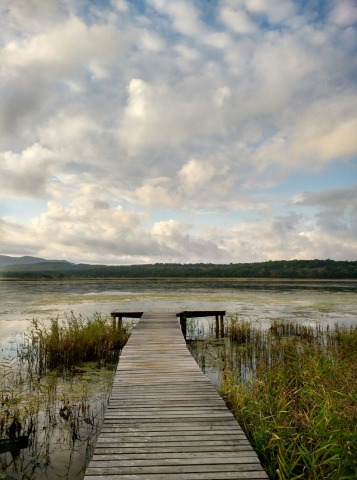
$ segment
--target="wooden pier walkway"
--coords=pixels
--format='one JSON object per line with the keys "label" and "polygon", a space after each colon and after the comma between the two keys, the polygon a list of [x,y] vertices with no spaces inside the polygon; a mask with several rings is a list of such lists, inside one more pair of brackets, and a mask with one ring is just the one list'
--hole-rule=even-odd
{"label": "wooden pier walkway", "polygon": [[187,480],[234,479],[268,479],[255,453],[238,424],[209,380],[202,372],[188,351],[175,313],[144,313],[122,352],[116,373],[111,397],[101,432],[95,448],[94,455],[86,470],[85,480],[103,479],[110,480],[137,479]]}

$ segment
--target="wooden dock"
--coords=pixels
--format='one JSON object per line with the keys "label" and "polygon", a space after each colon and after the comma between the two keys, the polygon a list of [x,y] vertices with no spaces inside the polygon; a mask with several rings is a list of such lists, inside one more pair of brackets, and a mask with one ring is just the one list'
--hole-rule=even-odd
{"label": "wooden dock", "polygon": [[86,470],[85,480],[103,479],[110,480],[137,479],[187,480],[234,479],[268,479],[267,473],[262,468],[256,455],[240,427],[211,383],[202,372],[188,351],[175,313],[144,313],[122,352],[116,373],[110,402],[93,457]]}

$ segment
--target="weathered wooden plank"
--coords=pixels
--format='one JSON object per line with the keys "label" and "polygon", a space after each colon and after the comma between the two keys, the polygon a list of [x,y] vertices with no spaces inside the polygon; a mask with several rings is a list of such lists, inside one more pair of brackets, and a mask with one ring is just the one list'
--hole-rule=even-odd
{"label": "weathered wooden plank", "polygon": [[238,480],[242,479],[259,480],[267,478],[265,472],[261,471],[262,472],[216,472],[212,473],[208,472],[200,473],[190,473],[189,476],[179,473],[169,473],[161,474],[157,473],[153,474],[126,474],[102,475],[94,474],[95,478],[109,480],[132,480],[136,479],[140,480],[185,480],[189,478],[191,480],[224,480],[229,479]]}
{"label": "weathered wooden plank", "polygon": [[268,478],[263,470],[255,453],[241,429],[210,382],[201,371],[189,353],[175,315],[162,312],[143,315],[123,351],[116,373],[110,402],[92,460],[87,469],[85,479],[118,479],[131,478],[187,480],[237,478],[261,479]]}
{"label": "weathered wooden plank", "polygon": [[[126,428],[131,429],[136,428],[143,429],[153,427],[160,429],[163,427],[172,428],[179,430],[191,427],[197,429],[205,428],[207,427],[212,428],[233,426],[236,431],[237,427],[237,424],[234,418],[228,418],[222,419],[209,419],[205,418],[204,420],[190,420],[182,419],[178,424],[176,420],[167,420],[163,421],[160,419],[156,419],[149,422],[145,422],[131,419],[130,421],[123,419],[109,421],[105,418],[103,428],[108,424],[110,424],[112,428],[114,425],[122,430]],[[240,429],[239,424],[238,427]]]}
{"label": "weathered wooden plank", "polygon": [[[110,475],[118,474],[119,470],[121,474],[131,475],[136,474],[167,474],[175,472],[183,474],[184,473],[188,474],[187,478],[191,478],[191,473],[200,473],[207,472],[211,473],[218,472],[228,472],[226,471],[235,472],[258,472],[262,470],[258,465],[254,465],[242,463],[243,464],[227,464],[205,465],[199,465],[201,464],[187,466],[175,465],[166,465],[121,467],[107,465],[107,467],[95,467],[89,466],[86,471],[86,475],[92,475],[97,476],[105,474]],[[267,478],[266,473],[264,477],[260,478]]]}
{"label": "weathered wooden plank", "polygon": [[[142,432],[167,432],[172,433],[172,427],[176,424],[170,424],[170,427],[166,424],[161,424],[152,423],[148,424],[137,424],[133,427],[124,424],[120,426],[104,424],[101,430],[102,435],[106,431],[114,433],[126,434]],[[222,426],[222,425],[213,426],[208,424],[209,425],[200,425],[200,432],[211,432],[215,434],[222,433],[228,433],[231,431],[235,432],[237,430],[234,425],[230,425],[230,424]],[[178,426],[175,426],[175,432],[184,432],[188,434],[192,431],[196,433],[198,424],[192,426],[190,423],[186,423],[183,426],[181,422]]]}
{"label": "weathered wooden plank", "polygon": [[96,449],[96,452],[93,457],[94,459],[96,455],[104,455],[121,454],[123,459],[127,457],[134,458],[154,458],[157,456],[163,455],[168,458],[175,458],[180,455],[182,459],[184,455],[190,458],[195,458],[202,454],[209,455],[213,455],[217,453],[221,454],[224,452],[233,453],[237,453],[250,451],[248,440],[243,443],[235,446],[229,445],[209,445],[205,446],[199,444],[195,446],[194,451],[191,446],[174,446],[170,447],[166,445],[162,447],[154,447],[147,444],[144,450],[143,447],[130,446],[126,448],[121,445],[116,447],[110,446],[111,447],[105,446],[99,444]]}
{"label": "weathered wooden plank", "polygon": [[[148,435],[146,432],[139,436],[141,442],[148,442],[152,443],[157,442],[167,442],[168,444],[172,442],[183,442],[192,440],[192,436],[197,441],[204,442],[213,440],[217,435],[201,435],[198,433],[195,435],[173,435],[169,436],[161,435]],[[104,440],[112,441],[115,439],[118,442],[129,442],[133,443],[138,440],[138,436],[127,436],[115,434],[115,435],[102,433],[101,438],[102,443]],[[226,443],[242,439],[244,439],[244,434],[234,434],[232,435],[225,435],[223,438],[221,435],[221,441]]]}
{"label": "weathered wooden plank", "polygon": [[185,448],[189,451],[196,451],[196,447],[201,446],[207,448],[212,447],[248,445],[251,450],[251,446],[246,438],[238,439],[233,441],[214,440],[204,441],[196,440],[174,441],[169,443],[165,441],[150,442],[150,443],[143,441],[131,442],[115,441],[115,439],[109,438],[105,438],[103,439],[99,439],[96,448],[102,447],[109,448],[107,447],[130,448],[156,448],[167,447],[171,446],[173,448]]}
{"label": "weathered wooden plank", "polygon": [[[122,461],[130,461],[134,460],[146,462],[152,462],[152,464],[156,464],[159,462],[160,465],[166,464],[166,462],[177,461],[184,462],[183,464],[187,465],[191,462],[197,463],[196,460],[198,459],[204,463],[208,462],[211,463],[221,463],[226,460],[229,463],[236,463],[237,456],[235,454],[239,452],[240,458],[245,457],[254,457],[253,460],[255,460],[254,452],[241,450],[237,451],[225,450],[225,457],[223,458],[220,451],[216,452],[208,451],[204,452],[168,453],[143,453],[139,454],[127,453],[113,453],[109,454],[104,452],[101,452],[94,454],[93,459],[99,461],[111,462],[115,460]],[[237,462],[240,463],[258,463],[255,461],[250,462]]]}
{"label": "weathered wooden plank", "polygon": [[[142,430],[140,434],[140,438],[146,438],[151,437],[155,438],[161,437],[165,437],[164,441],[165,440],[169,441],[172,439],[177,439],[177,437],[190,439],[192,436],[196,439],[202,439],[211,440],[219,435],[225,440],[229,440],[239,438],[244,438],[244,432],[238,433],[234,432],[230,434],[230,433],[223,430],[211,431],[203,431],[199,434],[198,432],[193,430],[185,432],[183,430],[175,431],[174,433],[169,431],[146,431]],[[101,438],[106,438],[111,437],[121,439],[131,438],[133,437],[137,438],[140,431],[130,432],[111,431],[108,429],[106,430],[102,430],[101,434]]]}
{"label": "weathered wooden plank", "polygon": [[182,458],[178,457],[170,458],[162,456],[154,458],[145,458],[125,459],[120,455],[96,455],[92,458],[96,461],[99,468],[109,465],[110,468],[118,466],[119,467],[161,466],[165,466],[169,465],[176,466],[194,466],[198,464],[207,466],[225,464],[223,465],[234,464],[260,464],[251,451],[251,456],[245,452],[241,452],[241,455],[230,456],[227,452],[225,456],[219,455],[212,456],[202,455],[199,457],[188,457]]}

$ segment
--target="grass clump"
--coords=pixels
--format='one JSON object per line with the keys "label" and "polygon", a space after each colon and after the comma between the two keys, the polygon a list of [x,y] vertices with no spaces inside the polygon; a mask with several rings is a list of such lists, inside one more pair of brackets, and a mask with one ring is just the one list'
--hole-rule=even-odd
{"label": "grass clump", "polygon": [[[42,474],[53,468],[59,476],[66,478],[69,471],[76,468],[76,460],[84,467],[97,437],[113,381],[113,371],[118,360],[120,352],[129,337],[132,325],[127,323],[116,327],[111,317],[102,317],[99,313],[89,318],[71,315],[61,322],[57,319],[52,319],[46,324],[33,319],[24,337],[15,338],[9,351],[4,355],[0,352],[0,465],[7,478],[20,478],[13,476],[21,473],[21,478],[42,478]],[[62,451],[68,452],[68,464],[64,465]],[[12,459],[16,452],[16,460]]]}
{"label": "grass clump", "polygon": [[[250,375],[242,379],[241,365],[236,369],[234,362],[225,368],[221,384],[221,393],[259,455],[263,465],[271,479],[285,480],[304,479],[310,480],[327,479],[357,479],[357,328],[337,328],[331,332],[295,324],[275,321],[269,331],[259,333],[258,337],[263,340],[264,348],[252,344],[244,339],[254,361],[250,363]],[[243,351],[240,343],[239,352]],[[254,340],[257,335],[251,334]]]}
{"label": "grass clump", "polygon": [[127,341],[130,333],[128,325],[116,326],[111,317],[102,317],[99,313],[89,318],[78,316],[73,314],[60,323],[58,318],[50,320],[49,327],[35,319],[32,322],[23,342],[19,347],[18,355],[21,361],[27,363],[30,370],[42,373],[48,370],[59,369],[70,369],[83,362],[108,360],[113,362],[113,355],[121,350]]}

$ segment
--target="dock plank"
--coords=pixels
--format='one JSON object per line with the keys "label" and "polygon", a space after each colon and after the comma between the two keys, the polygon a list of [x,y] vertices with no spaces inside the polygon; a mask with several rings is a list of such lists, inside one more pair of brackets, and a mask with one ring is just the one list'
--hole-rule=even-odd
{"label": "dock plank", "polygon": [[192,480],[229,479],[268,479],[254,451],[242,430],[209,380],[202,372],[188,351],[178,320],[173,312],[152,312],[143,314],[122,353],[116,372],[110,401],[92,459],[86,469],[85,480],[101,479],[110,480],[139,479]]}

